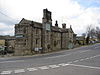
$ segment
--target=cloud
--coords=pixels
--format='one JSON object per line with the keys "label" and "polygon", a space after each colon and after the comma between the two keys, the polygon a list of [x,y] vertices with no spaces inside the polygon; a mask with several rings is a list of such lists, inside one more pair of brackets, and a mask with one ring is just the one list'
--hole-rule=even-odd
{"label": "cloud", "polygon": [[92,24],[95,28],[96,26],[100,27],[100,8],[96,7],[94,8],[88,8],[84,13],[77,17],[73,19],[71,17],[70,21],[73,25],[74,31],[80,34],[81,34],[85,32],[86,32],[86,30],[87,26]]}
{"label": "cloud", "polygon": [[92,7],[96,6],[94,7],[100,6],[100,0],[74,0],[72,1],[77,1],[80,5],[85,7],[94,6]]}
{"label": "cloud", "polygon": [[[96,26],[100,26],[100,0],[0,0],[0,7],[3,7],[1,8],[0,9],[1,11],[2,9],[2,12],[6,14],[12,18],[13,18],[13,20],[9,18],[8,17],[1,14],[0,13],[0,17],[3,17],[1,18],[0,19],[0,23],[4,23],[6,26],[9,25],[14,25],[14,24],[19,22],[14,20],[21,20],[23,18],[40,22],[42,22],[43,10],[43,9],[47,8],[52,12],[53,24],[54,26],[55,20],[58,20],[59,25],[61,28],[61,25],[63,22],[67,24],[67,26],[68,28],[71,24],[73,28],[73,29],[77,34],[81,34],[85,32],[85,29],[87,25],[92,24]],[[13,34],[15,32],[9,31]],[[15,23],[12,23],[13,22]],[[14,28],[13,29],[14,31]]]}
{"label": "cloud", "polygon": [[7,25],[3,23],[0,23],[0,35],[14,35],[14,25]]}
{"label": "cloud", "polygon": [[0,15],[0,23],[5,23],[9,25],[11,25],[15,23],[12,19],[10,19],[7,17],[1,14]]}
{"label": "cloud", "polygon": [[13,19],[15,18],[10,17],[11,15],[7,10],[6,12],[5,8],[0,7],[0,23],[4,23],[10,25],[16,24],[15,23],[19,20]]}

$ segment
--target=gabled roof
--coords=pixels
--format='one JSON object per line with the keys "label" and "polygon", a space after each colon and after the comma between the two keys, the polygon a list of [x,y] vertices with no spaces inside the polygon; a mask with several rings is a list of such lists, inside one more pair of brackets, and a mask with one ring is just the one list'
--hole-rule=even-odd
{"label": "gabled roof", "polygon": [[53,27],[52,25],[51,30],[57,32],[61,32],[61,28],[54,26]]}
{"label": "gabled roof", "polygon": [[[41,28],[42,30],[42,23],[37,22],[29,20],[23,18],[19,23],[20,25],[23,24],[23,25],[25,24],[28,25],[26,24],[33,26],[35,28]],[[51,30],[57,32],[66,32],[64,33],[68,32],[67,33],[70,31],[72,33],[74,33],[71,26],[70,27],[70,28],[65,29],[57,27],[58,26],[51,26]],[[16,25],[17,25],[17,24],[16,23]]]}
{"label": "gabled roof", "polygon": [[20,25],[23,24],[28,24],[32,25],[37,28],[42,28],[42,23],[37,22],[29,20],[23,18],[19,23]]}
{"label": "gabled roof", "polygon": [[34,27],[38,28],[42,28],[42,23],[37,22],[33,21],[33,23]]}
{"label": "gabled roof", "polygon": [[70,24],[70,28],[69,29],[71,33],[74,33],[72,28]]}
{"label": "gabled roof", "polygon": [[24,23],[28,24],[32,24],[30,23],[33,21],[27,20],[23,18],[19,23],[20,24],[26,24]]}
{"label": "gabled roof", "polygon": [[68,29],[65,29],[54,26],[52,26],[51,29],[52,31],[59,32],[68,33]]}

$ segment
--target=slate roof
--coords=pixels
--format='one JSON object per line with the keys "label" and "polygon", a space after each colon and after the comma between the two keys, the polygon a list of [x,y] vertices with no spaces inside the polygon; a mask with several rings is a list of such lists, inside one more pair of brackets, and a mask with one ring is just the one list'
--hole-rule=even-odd
{"label": "slate roof", "polygon": [[[42,29],[42,23],[37,22],[29,20],[23,18],[19,23],[20,24],[28,24],[34,27]],[[72,28],[69,28],[65,29],[55,26],[51,26],[51,30],[57,32],[69,32],[67,31],[73,32]]]}

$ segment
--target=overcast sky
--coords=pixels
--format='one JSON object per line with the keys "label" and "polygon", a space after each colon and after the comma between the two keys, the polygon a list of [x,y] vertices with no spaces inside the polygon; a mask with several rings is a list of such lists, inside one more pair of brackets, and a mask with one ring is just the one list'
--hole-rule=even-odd
{"label": "overcast sky", "polygon": [[100,28],[100,0],[0,0],[0,35],[14,35],[14,24],[19,23],[19,21],[23,18],[30,20],[36,21],[38,22],[42,22],[43,10],[44,9],[46,8],[53,13],[52,14],[53,25],[55,24],[55,20],[58,20],[59,27],[62,27],[62,23],[66,23],[66,24],[68,28],[71,24],[73,29],[76,34],[80,35],[86,31],[86,27],[91,24],[95,26],[99,26]]}

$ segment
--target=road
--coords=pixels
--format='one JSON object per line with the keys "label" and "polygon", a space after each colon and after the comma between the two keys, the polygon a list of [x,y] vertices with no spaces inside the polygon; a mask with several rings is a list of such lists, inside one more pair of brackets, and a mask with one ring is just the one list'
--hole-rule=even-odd
{"label": "road", "polygon": [[0,75],[100,75],[100,44],[97,44],[93,45],[85,46],[69,50],[65,50],[54,53],[45,54],[36,56],[32,56],[18,57],[2,58],[0,58]]}

